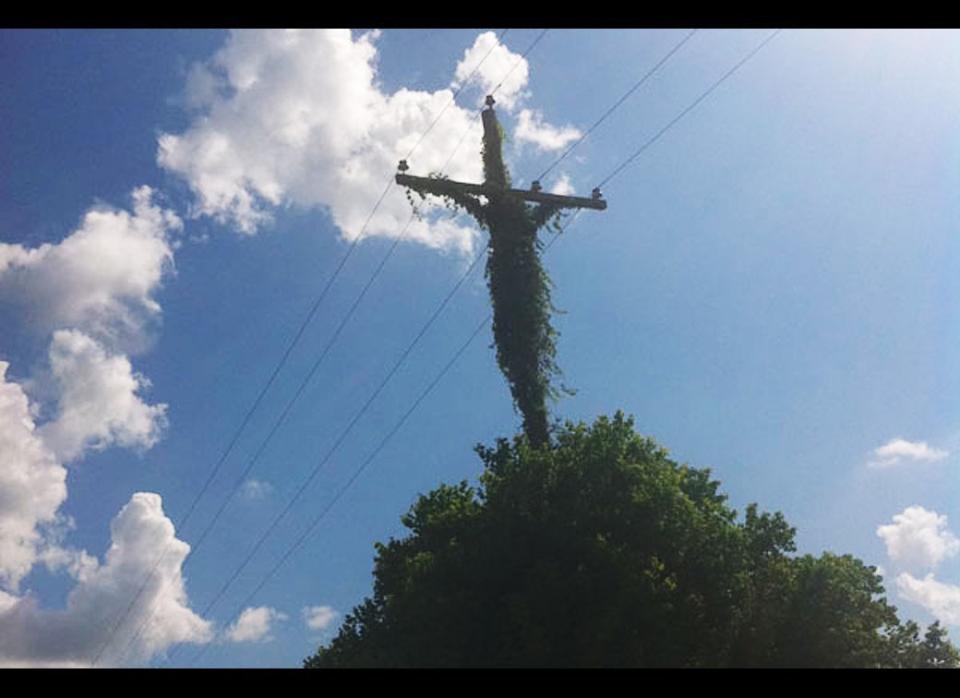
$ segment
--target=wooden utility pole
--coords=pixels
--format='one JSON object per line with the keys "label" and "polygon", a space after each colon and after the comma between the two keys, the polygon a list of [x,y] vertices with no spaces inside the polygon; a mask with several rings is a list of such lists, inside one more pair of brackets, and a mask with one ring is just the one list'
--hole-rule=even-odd
{"label": "wooden utility pole", "polygon": [[447,198],[467,211],[490,233],[487,275],[494,312],[493,327],[498,362],[508,381],[515,404],[522,414],[524,430],[531,444],[539,448],[550,441],[546,399],[554,394],[549,378],[559,372],[554,360],[554,331],[550,323],[549,280],[540,263],[538,231],[563,209],[584,208],[602,210],[608,207],[597,188],[589,198],[542,193],[539,181],[533,181],[530,191],[510,188],[510,179],[502,157],[502,139],[492,96],[486,96],[486,108],[482,111],[484,183],[480,184],[458,182],[438,177],[422,177],[407,175],[408,166],[405,160],[400,161],[396,182],[423,195],[431,194]]}

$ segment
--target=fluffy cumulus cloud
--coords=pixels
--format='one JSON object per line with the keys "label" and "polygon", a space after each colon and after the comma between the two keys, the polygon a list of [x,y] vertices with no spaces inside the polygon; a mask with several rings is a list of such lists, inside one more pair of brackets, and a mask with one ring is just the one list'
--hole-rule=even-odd
{"label": "fluffy cumulus cloud", "polygon": [[911,442],[898,437],[873,451],[873,459],[868,462],[869,466],[875,468],[886,468],[898,465],[904,462],[933,462],[945,459],[950,454],[946,451],[930,447],[926,442]]}
{"label": "fluffy cumulus cloud", "polygon": [[[201,112],[193,125],[181,134],[161,134],[157,159],[161,166],[185,178],[195,195],[195,210],[250,234],[270,219],[271,207],[291,203],[306,207],[325,206],[347,239],[359,236],[369,214],[398,164],[452,97],[452,91],[421,92],[402,89],[388,96],[377,87],[375,37],[369,33],[354,39],[349,30],[236,31],[208,64],[194,68],[193,84],[205,85],[203,90],[195,89],[192,99]],[[416,171],[426,173],[441,168],[472,121],[472,113],[451,106],[410,159]],[[473,232],[448,221],[443,225],[415,220],[407,235],[435,247],[470,247]],[[394,188],[368,226],[367,234],[399,236],[412,211],[400,189]],[[481,174],[476,145],[462,149],[445,170],[453,177],[475,179]]]}
{"label": "fluffy cumulus cloud", "polygon": [[233,624],[227,628],[224,634],[224,639],[229,642],[239,643],[250,642],[265,642],[273,639],[270,633],[276,623],[287,620],[287,616],[283,613],[269,607],[250,607],[244,610]]}
{"label": "fluffy cumulus cloud", "polygon": [[[79,227],[59,243],[30,248],[0,242],[0,298],[31,311],[24,315],[25,324],[42,333],[52,332],[46,379],[17,383],[7,379],[8,363],[0,363],[0,584],[14,591],[41,555],[48,567],[67,566],[65,552],[56,545],[54,528],[62,532],[65,522],[57,512],[67,496],[65,464],[80,457],[87,448],[103,448],[111,444],[150,447],[163,425],[165,405],[146,405],[138,396],[146,381],[134,372],[126,356],[110,352],[101,344],[138,334],[147,318],[160,312],[153,294],[173,260],[169,234],[181,224],[175,215],[152,204],[153,192],[145,186],[133,191],[133,212],[97,207],[85,214]],[[50,396],[57,416],[43,424],[37,424],[43,401],[30,402],[27,385],[37,389],[40,394]],[[65,330],[60,325],[84,328]]]}
{"label": "fluffy cumulus cloud", "polygon": [[316,630],[326,630],[340,614],[330,606],[313,606],[303,608],[302,613],[305,624],[309,629]]}
{"label": "fluffy cumulus cloud", "polygon": [[943,623],[949,625],[960,625],[960,586],[940,582],[935,579],[933,573],[929,573],[922,579],[918,579],[907,573],[901,573],[897,579],[897,586],[900,596],[923,607],[932,615]]}
{"label": "fluffy cumulus cloud", "polygon": [[[353,36],[349,30],[248,30],[233,32],[224,47],[207,63],[192,68],[188,87],[190,103],[198,110],[193,123],[183,133],[166,133],[159,136],[158,163],[186,180],[194,195],[193,215],[206,215],[250,234],[269,221],[276,206],[325,207],[345,237],[352,240],[361,234],[397,237],[409,222],[412,210],[401,188],[394,185],[365,229],[367,219],[396,169],[397,162],[417,146],[409,161],[413,175],[441,171],[455,180],[482,181],[479,153],[481,129],[474,109],[449,106],[455,89],[464,81],[486,90],[494,87],[516,64],[516,68],[496,93],[501,104],[509,108],[520,98],[530,76],[527,61],[498,42],[493,32],[482,33],[455,68],[453,86],[432,92],[401,88],[392,93],[383,92],[377,80],[376,33]],[[474,243],[474,229],[440,213],[439,202],[429,198],[422,206],[423,220],[413,220],[405,236],[435,248],[468,252]]]}
{"label": "fluffy cumulus cloud", "polygon": [[7,379],[6,374],[9,364],[0,361],[0,585],[16,590],[20,581],[31,569],[43,540],[41,527],[53,524],[57,519],[57,512],[67,496],[66,479],[67,471],[38,435],[26,394],[20,385]]}
{"label": "fluffy cumulus cloud", "polygon": [[[177,642],[208,642],[213,634],[208,624],[189,609],[180,568],[190,548],[178,539],[157,494],[136,493],[111,522],[111,546],[102,561],[86,552],[63,545],[73,522],[59,511],[66,499],[68,467],[88,451],[112,446],[149,448],[158,440],[165,423],[165,405],[150,405],[142,398],[149,381],[135,371],[126,353],[144,345],[147,327],[161,312],[154,295],[173,264],[174,234],[182,225],[178,216],[154,204],[154,194],[147,186],[134,190],[132,212],[99,206],[88,211],[75,231],[59,242],[30,249],[16,244],[0,244],[0,299],[24,311],[23,327],[49,339],[46,366],[32,379],[15,382],[7,376],[9,364],[0,363],[0,666],[88,666],[103,646],[102,664],[135,663]],[[64,608],[44,608],[30,589],[22,590],[23,578],[37,565],[67,572],[75,581]]]}
{"label": "fluffy cumulus cloud", "polygon": [[[176,538],[173,525],[163,512],[161,498],[153,493],[135,493],[111,523],[111,543],[103,564],[86,565],[78,574],[77,584],[70,593],[64,610],[43,610],[29,593],[20,597],[4,592],[0,598],[0,666],[90,666],[102,647],[101,666],[141,661],[176,642],[208,642],[212,636],[211,626],[188,608],[181,568],[190,546]],[[114,628],[142,587],[143,591],[115,632]]]}
{"label": "fluffy cumulus cloud", "polygon": [[29,249],[17,244],[0,243],[0,298],[25,308],[24,317],[30,328],[43,334],[64,328],[75,328],[121,349],[142,345],[142,333],[148,322],[159,314],[160,308],[154,297],[164,274],[172,268],[173,250],[170,234],[183,224],[174,213],[155,204],[153,191],[147,186],[133,191],[133,212],[98,206],[87,212],[78,228],[61,242]]}
{"label": "fluffy cumulus cloud", "polygon": [[581,137],[582,133],[573,126],[555,127],[543,122],[543,116],[539,111],[524,109],[519,112],[514,135],[517,141],[531,143],[541,150],[550,151],[562,150]]}
{"label": "fluffy cumulus cloud", "polygon": [[60,330],[54,334],[49,354],[51,373],[57,385],[58,405],[56,417],[40,429],[45,442],[63,460],[72,460],[89,448],[101,450],[110,445],[149,448],[157,441],[165,423],[166,405],[147,405],[137,393],[150,384],[144,377],[134,372],[128,358],[123,355],[111,355],[97,342],[83,333],[73,330]]}
{"label": "fluffy cumulus cloud", "polygon": [[911,506],[893,517],[893,523],[877,527],[877,535],[883,539],[889,556],[892,560],[906,567],[919,568],[933,568],[945,559],[960,553],[960,541],[947,527],[947,517],[919,506]]}
{"label": "fluffy cumulus cloud", "polygon": [[512,52],[504,45],[500,43],[495,32],[485,32],[477,36],[472,46],[465,51],[463,58],[456,66],[454,79],[452,86],[456,88],[472,84],[481,88],[481,99],[496,89],[496,102],[507,110],[512,110],[525,95],[524,91],[529,81],[529,63],[521,56]]}

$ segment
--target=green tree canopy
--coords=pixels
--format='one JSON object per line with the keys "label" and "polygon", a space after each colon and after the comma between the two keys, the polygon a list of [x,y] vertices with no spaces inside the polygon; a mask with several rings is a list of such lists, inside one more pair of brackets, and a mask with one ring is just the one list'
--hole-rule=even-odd
{"label": "green tree canopy", "polygon": [[848,555],[794,556],[794,533],[781,514],[760,513],[752,504],[740,519],[707,470],[676,463],[652,440],[635,434],[632,421],[618,414],[589,425],[569,423],[557,430],[553,445],[534,449],[524,437],[476,448],[485,466],[479,485],[443,485],[419,499],[402,519],[410,534],[377,546],[373,594],[349,614],[335,639],[305,661],[305,667],[558,667],[603,666],[660,667],[761,666],[957,666],[958,654],[938,624],[931,625],[922,641],[916,623],[900,624],[874,568]]}

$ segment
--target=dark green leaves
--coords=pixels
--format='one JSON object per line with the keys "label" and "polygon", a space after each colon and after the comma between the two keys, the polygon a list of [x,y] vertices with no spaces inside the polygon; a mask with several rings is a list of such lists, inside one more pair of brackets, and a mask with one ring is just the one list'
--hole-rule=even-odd
{"label": "dark green leaves", "polygon": [[485,466],[478,487],[444,485],[419,499],[403,519],[410,535],[377,547],[374,595],[354,610],[335,639],[305,663],[317,667],[372,666],[528,667],[619,666],[816,666],[853,667],[957,666],[958,655],[937,623],[922,638],[915,623],[900,624],[874,569],[849,555],[794,556],[794,531],[780,513],[762,513],[752,504],[741,519],[728,505],[708,470],[675,463],[663,448],[634,432],[632,421],[619,414],[590,425],[569,423],[556,430],[553,445],[535,449],[525,437],[476,448]]}

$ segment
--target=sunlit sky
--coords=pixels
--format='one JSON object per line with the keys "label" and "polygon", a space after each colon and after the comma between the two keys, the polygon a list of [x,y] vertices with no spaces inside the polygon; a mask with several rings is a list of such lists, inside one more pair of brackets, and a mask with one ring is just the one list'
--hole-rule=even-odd
{"label": "sunlit sky", "polygon": [[[455,178],[479,182],[480,104],[494,85],[513,182],[525,188],[691,30],[551,30],[521,59],[541,29],[359,31],[0,31],[0,394],[0,665],[295,666],[334,635],[345,614],[371,592],[374,543],[403,533],[399,518],[417,496],[441,483],[475,479],[482,467],[472,447],[517,433],[520,424],[485,328],[273,578],[251,597],[263,578],[351,478],[490,310],[482,271],[471,275],[328,460],[323,460],[485,243],[485,232],[439,207],[425,210],[390,253],[412,210],[396,185],[365,224],[400,160],[436,122],[409,158],[412,175],[444,170]],[[734,507],[782,511],[796,529],[799,553],[848,552],[881,569],[890,601],[907,617],[960,629],[960,400],[960,91],[960,32],[784,29],[602,189],[609,209],[582,213],[544,257],[553,282],[562,382],[577,391],[551,408],[560,419],[587,420],[622,409],[681,462],[711,468]],[[769,35],[771,30],[704,29],[697,32],[543,180],[544,188],[585,195]],[[196,509],[192,504],[309,311],[358,235],[362,236]],[[247,477],[242,472],[386,254],[387,262]],[[218,592],[320,462],[316,477],[221,597]],[[187,554],[237,484],[242,482],[196,554]]]}

